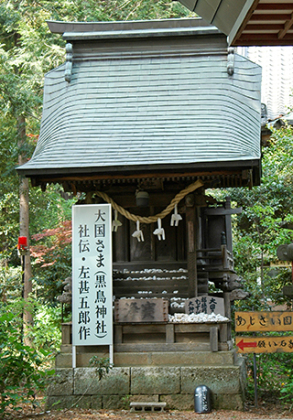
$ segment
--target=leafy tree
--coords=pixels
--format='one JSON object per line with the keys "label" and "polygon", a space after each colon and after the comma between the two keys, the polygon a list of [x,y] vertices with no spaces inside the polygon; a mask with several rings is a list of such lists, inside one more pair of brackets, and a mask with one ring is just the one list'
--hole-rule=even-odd
{"label": "leafy tree", "polygon": [[231,198],[236,201],[238,205],[243,206],[244,212],[237,217],[234,234],[235,238],[235,254],[237,270],[247,282],[249,288],[254,287],[257,279],[259,287],[258,294],[263,300],[270,299],[281,302],[285,300],[281,295],[281,289],[290,279],[290,270],[273,270],[269,267],[271,262],[278,262],[276,251],[279,245],[292,242],[292,231],[282,227],[285,222],[292,222],[293,218],[292,210],[293,200],[292,190],[293,174],[291,162],[293,157],[292,147],[293,143],[293,132],[292,127],[287,127],[274,131],[269,146],[263,150],[262,166],[263,172],[261,185],[250,190],[246,189],[232,189]]}
{"label": "leafy tree", "polygon": [[[150,0],[97,0],[66,0],[62,2],[55,0],[0,0],[0,146],[1,195],[0,200],[0,346],[0,411],[2,412],[11,404],[16,407],[20,396],[33,397],[33,388],[40,376],[38,376],[40,355],[38,347],[54,347],[53,342],[58,343],[54,330],[52,336],[48,329],[56,324],[56,314],[60,314],[60,308],[51,310],[48,306],[38,306],[37,300],[33,306],[29,297],[33,278],[35,286],[33,294],[42,302],[56,304],[55,299],[63,279],[70,274],[70,247],[64,240],[64,224],[70,217],[71,200],[61,198],[62,190],[61,186],[48,186],[45,193],[38,188],[30,189],[28,179],[18,179],[15,168],[30,158],[37,141],[40,125],[44,74],[64,61],[65,55],[62,37],[50,33],[45,20],[86,21],[103,21],[133,19],[151,19],[186,16],[190,12],[178,3],[162,0],[154,2]],[[33,276],[31,272],[30,255],[26,254],[25,281],[25,303],[21,299],[21,272],[16,247],[18,235],[30,237],[31,232],[38,249],[34,248]],[[31,313],[35,313],[35,325],[26,331],[27,342],[22,343],[21,320],[20,314],[25,312],[25,323],[32,324]],[[45,326],[40,322],[45,316],[47,321]],[[29,203],[31,216],[29,221]]]}
{"label": "leafy tree", "polygon": [[[65,199],[60,207],[51,187],[45,195],[39,189],[29,192],[29,181],[25,178],[18,179],[15,170],[16,164],[22,164],[30,158],[38,136],[40,122],[44,73],[64,62],[64,42],[60,36],[50,34],[45,20],[90,21],[136,19],[148,19],[185,16],[190,12],[178,3],[162,1],[154,2],[149,0],[131,1],[127,0],[109,1],[78,0],[54,1],[14,0],[4,1],[0,0],[0,81],[1,86],[0,107],[1,111],[0,124],[1,155],[0,159],[2,196],[0,202],[0,218],[1,222],[0,235],[2,240],[0,248],[3,253],[2,264],[18,264],[16,250],[17,236],[29,236],[29,227],[33,234],[48,228],[52,229],[54,225],[48,225],[49,218],[56,223],[56,205],[62,214]],[[30,256],[28,252],[25,257],[24,280],[24,295],[26,299],[32,290],[32,273]],[[25,323],[32,324],[32,319],[28,311],[25,311]],[[29,194],[32,218],[29,222]],[[55,271],[61,267],[55,262]],[[37,264],[34,269],[39,272],[38,267],[44,268]],[[44,212],[51,217],[43,218]],[[20,211],[20,218],[18,221],[18,207]],[[45,276],[36,275],[39,280]]]}

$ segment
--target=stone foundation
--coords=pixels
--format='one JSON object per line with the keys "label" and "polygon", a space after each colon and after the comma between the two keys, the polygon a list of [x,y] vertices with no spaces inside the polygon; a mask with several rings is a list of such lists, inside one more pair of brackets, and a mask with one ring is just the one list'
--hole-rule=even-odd
{"label": "stone foundation", "polygon": [[[95,368],[83,367],[73,368],[57,368],[56,373],[47,390],[47,409],[66,408],[73,406],[84,408],[103,409],[114,409],[129,408],[130,401],[159,402],[167,402],[167,409],[188,410],[194,410],[194,391],[197,386],[204,384],[212,390],[212,409],[228,409],[239,410],[243,409],[245,374],[246,370],[243,358],[237,357],[234,364],[229,365],[175,366],[146,366],[124,367],[113,367],[107,375],[99,381]],[[211,358],[214,353],[210,353]]]}

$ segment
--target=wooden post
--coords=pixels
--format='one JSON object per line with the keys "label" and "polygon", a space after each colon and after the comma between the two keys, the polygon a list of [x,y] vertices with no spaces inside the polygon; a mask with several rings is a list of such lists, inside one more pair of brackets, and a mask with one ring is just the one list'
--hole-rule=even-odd
{"label": "wooden post", "polygon": [[218,328],[217,326],[214,326],[210,327],[210,347],[212,352],[217,352],[218,350]]}
{"label": "wooden post", "polygon": [[[225,214],[225,223],[226,231],[225,229],[227,244],[227,249],[231,252],[233,251],[232,240],[232,229],[231,214]],[[225,208],[226,209],[230,210],[231,208],[231,201],[230,197],[226,197]]]}
{"label": "wooden post", "polygon": [[190,194],[185,198],[186,208],[186,215],[187,237],[187,257],[188,279],[188,290],[189,298],[195,297],[198,295],[197,288],[197,266],[196,243],[196,219],[194,201],[194,196]]}
{"label": "wooden post", "polygon": [[175,339],[174,330],[174,324],[166,324],[166,343],[174,343]]}

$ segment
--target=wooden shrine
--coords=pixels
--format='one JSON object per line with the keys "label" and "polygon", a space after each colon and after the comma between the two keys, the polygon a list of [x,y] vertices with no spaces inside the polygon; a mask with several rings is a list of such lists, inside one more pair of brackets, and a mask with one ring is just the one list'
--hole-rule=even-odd
{"label": "wooden shrine", "polygon": [[[232,207],[229,198],[219,203],[207,191],[214,188],[249,187],[260,184],[260,92],[261,72],[258,66],[228,49],[226,37],[217,29],[199,19],[165,20],[166,21],[82,23],[49,22],[50,31],[62,34],[66,42],[66,62],[46,75],[44,91],[44,106],[40,137],[33,158],[18,170],[20,175],[29,177],[33,184],[46,188],[47,183],[60,183],[65,191],[80,195],[79,204],[111,203],[113,212],[114,357],[115,368],[127,369],[133,387],[136,368],[153,369],[171,369],[183,375],[183,366],[199,370],[206,366],[224,366],[240,379],[240,364],[234,360],[230,331],[230,302],[241,297],[241,283],[234,268],[232,241],[231,216],[242,211]],[[71,324],[63,324],[61,352],[56,361],[56,369],[69,371],[71,364]],[[221,300],[223,321],[212,320],[197,322],[169,322],[170,317],[207,312],[212,313]],[[77,367],[72,380],[87,366],[92,355],[106,355],[108,348],[91,347],[77,348]],[[192,391],[172,390],[158,386],[157,396],[186,393],[190,405]],[[230,407],[241,407],[242,380],[227,393],[238,393]],[[218,407],[228,406],[220,397],[225,391],[218,389]],[[52,404],[59,394],[55,388],[50,394]],[[128,388],[128,394],[152,393]],[[182,407],[179,396],[173,407]]]}

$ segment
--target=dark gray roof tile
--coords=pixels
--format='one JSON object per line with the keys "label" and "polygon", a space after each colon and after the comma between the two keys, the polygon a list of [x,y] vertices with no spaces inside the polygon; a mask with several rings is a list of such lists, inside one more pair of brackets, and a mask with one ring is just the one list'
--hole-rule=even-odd
{"label": "dark gray roof tile", "polygon": [[43,115],[39,140],[32,159],[19,169],[28,174],[55,168],[95,168],[100,171],[106,166],[108,171],[121,166],[134,167],[138,165],[190,164],[202,162],[219,162],[260,159],[260,94],[261,68],[244,57],[235,54],[234,76],[227,75],[227,55],[221,51],[217,54],[179,54],[173,57],[163,54],[150,57],[137,54],[133,57],[121,58],[99,55],[93,60],[74,60],[71,83],[67,83],[64,78],[65,64],[47,73],[45,80]]}

